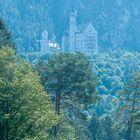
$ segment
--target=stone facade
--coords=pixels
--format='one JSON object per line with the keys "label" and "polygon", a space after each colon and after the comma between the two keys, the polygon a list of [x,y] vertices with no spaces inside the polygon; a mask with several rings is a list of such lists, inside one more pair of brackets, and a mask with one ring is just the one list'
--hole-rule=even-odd
{"label": "stone facade", "polygon": [[42,39],[40,41],[40,47],[41,45],[40,53],[43,54],[48,54],[56,52],[59,50],[59,44],[55,42],[57,41],[54,41],[48,40],[48,32],[47,31],[43,31],[42,34]]}
{"label": "stone facade", "polygon": [[40,40],[41,48],[40,52],[43,53],[50,53],[50,49],[48,37],[48,33],[49,32],[46,31],[42,32],[42,39]]}
{"label": "stone facade", "polygon": [[92,23],[84,24],[77,26],[76,18],[77,16],[77,12],[72,12],[71,11],[70,16],[69,31],[62,37],[62,41],[61,48],[63,52],[70,52],[72,53],[76,52],[80,52],[91,55],[89,54],[97,53],[98,51],[98,43],[97,32],[94,27]]}

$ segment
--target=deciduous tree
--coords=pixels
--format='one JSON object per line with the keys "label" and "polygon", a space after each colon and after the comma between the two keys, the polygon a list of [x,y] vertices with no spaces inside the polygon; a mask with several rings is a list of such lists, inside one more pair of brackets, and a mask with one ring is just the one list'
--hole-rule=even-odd
{"label": "deciduous tree", "polygon": [[33,139],[46,140],[48,137],[49,133],[49,129],[51,129],[51,127],[57,123],[58,119],[51,103],[48,95],[44,92],[43,88],[40,83],[40,80],[36,73],[32,70],[31,66],[25,62],[14,55],[14,51],[11,49],[3,48],[5,49],[0,50],[0,138],[3,140],[28,140]]}

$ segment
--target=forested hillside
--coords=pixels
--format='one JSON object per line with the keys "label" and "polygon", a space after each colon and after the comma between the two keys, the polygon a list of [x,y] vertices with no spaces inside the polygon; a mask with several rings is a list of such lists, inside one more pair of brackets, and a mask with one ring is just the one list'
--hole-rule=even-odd
{"label": "forested hillside", "polygon": [[78,17],[77,19],[79,24],[91,21],[95,27],[98,31],[99,45],[101,50],[106,50],[109,48],[117,48],[119,47],[131,50],[140,50],[140,31],[139,27],[140,23],[140,0],[124,0],[126,1],[120,0],[67,0],[31,0],[27,1],[21,0],[22,1],[14,0],[0,0],[0,10],[1,8],[0,14],[7,22],[10,28],[12,29],[16,42],[21,49],[25,48],[28,50],[39,49],[38,41],[40,38],[41,32],[46,29],[49,33],[49,36],[51,39],[54,33],[59,44],[61,42],[61,38],[64,33],[69,25],[69,14],[71,10],[78,10]]}
{"label": "forested hillside", "polygon": [[[0,140],[140,140],[140,50],[140,0],[47,0],[0,0]],[[69,13],[74,10],[78,11],[77,24],[82,24],[88,22],[93,23],[98,32],[98,38],[99,52],[95,53],[93,49],[96,45],[95,40],[96,36],[88,36],[91,32],[85,32],[89,40],[84,40],[86,50],[90,45],[90,55],[84,51],[60,51],[53,46],[56,42],[49,42],[48,38],[55,40],[61,44],[61,38],[69,26]],[[50,47],[51,44],[55,49],[52,52],[45,49],[43,47]],[[75,42],[69,47],[77,47]],[[45,30],[49,31],[43,33],[41,42],[41,33]],[[32,52],[40,50],[40,44],[43,49],[39,52]],[[79,48],[84,48],[81,42]],[[71,24],[75,23],[75,19],[73,19]],[[72,34],[72,39],[76,40]]]}

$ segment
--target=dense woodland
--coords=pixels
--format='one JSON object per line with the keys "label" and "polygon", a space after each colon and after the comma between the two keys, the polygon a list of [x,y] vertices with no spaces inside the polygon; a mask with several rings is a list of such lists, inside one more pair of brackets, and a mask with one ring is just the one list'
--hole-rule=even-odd
{"label": "dense woodland", "polygon": [[[115,1],[114,7],[110,5],[112,0],[107,3],[103,0],[94,1],[90,0],[85,1],[81,0],[76,1],[72,0],[66,3],[62,0],[60,6],[60,1],[50,0],[40,0],[40,3],[36,0],[26,1],[8,0],[0,0],[0,6],[2,10],[0,13],[3,18],[0,18],[0,140],[140,140],[140,53],[138,52],[140,45],[138,36],[140,31],[137,30],[138,20],[136,17],[140,14],[138,10],[140,6],[138,0],[134,3],[127,0],[123,1],[119,0]],[[49,56],[47,60],[39,60],[36,64],[32,65],[18,55],[17,48],[21,47],[24,51],[32,48],[37,49],[39,48],[37,40],[40,38],[40,34],[46,27],[50,33],[50,39],[55,32],[57,40],[60,41],[61,36],[67,27],[68,21],[68,14],[71,8],[77,8],[80,14],[78,22],[92,20],[97,28],[100,28],[99,32],[100,46],[106,50],[108,46],[108,50],[89,57],[81,53],[70,54],[72,53],[57,53]],[[120,38],[117,36],[112,39],[116,40],[111,43],[109,37],[107,41],[101,37],[105,35],[109,34],[112,29],[120,34]],[[124,25],[122,19],[125,10],[128,14],[133,15]],[[109,20],[102,20],[104,16],[112,18]],[[115,12],[108,12],[113,8]],[[60,13],[66,15],[60,17]],[[121,10],[116,7],[117,4]],[[108,22],[112,19],[114,22]],[[61,25],[64,20],[65,24]],[[96,7],[91,7],[96,4]],[[137,51],[131,51],[129,50],[137,50]],[[2,20],[5,19],[6,23]],[[118,28],[123,30],[118,30]],[[123,34],[124,38],[121,36]],[[111,49],[115,47],[116,49]]]}

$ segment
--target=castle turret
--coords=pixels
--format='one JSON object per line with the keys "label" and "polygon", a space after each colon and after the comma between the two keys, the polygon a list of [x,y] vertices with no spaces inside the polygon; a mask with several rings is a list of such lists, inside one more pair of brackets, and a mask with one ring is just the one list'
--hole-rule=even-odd
{"label": "castle turret", "polygon": [[71,52],[75,52],[76,50],[76,23],[77,11],[73,12],[71,12],[70,15],[70,39],[69,37],[70,44],[69,51]]}
{"label": "castle turret", "polygon": [[41,53],[50,53],[50,48],[48,44],[49,44],[48,37],[48,33],[49,32],[45,31],[43,32],[42,33],[42,38],[40,42],[41,44]]}

